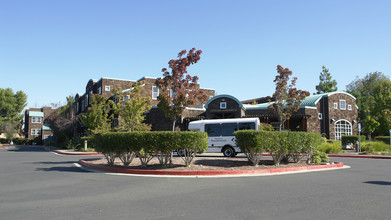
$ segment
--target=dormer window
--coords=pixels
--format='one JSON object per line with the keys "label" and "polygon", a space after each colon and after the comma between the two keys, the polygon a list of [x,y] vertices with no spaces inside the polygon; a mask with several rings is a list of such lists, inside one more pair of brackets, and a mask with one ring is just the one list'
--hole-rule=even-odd
{"label": "dormer window", "polygon": [[220,109],[226,109],[227,107],[227,103],[225,102],[220,102]]}

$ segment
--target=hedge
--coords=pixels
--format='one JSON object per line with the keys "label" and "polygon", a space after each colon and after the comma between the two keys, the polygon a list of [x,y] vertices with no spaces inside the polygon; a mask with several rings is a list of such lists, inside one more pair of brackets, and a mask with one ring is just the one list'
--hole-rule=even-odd
{"label": "hedge", "polygon": [[104,154],[109,164],[113,164],[116,157],[119,157],[125,166],[129,165],[135,156],[139,158],[143,167],[146,167],[149,161],[155,156],[159,158],[163,157],[167,158],[167,155],[171,155],[172,150],[185,149],[185,155],[181,157],[184,159],[186,166],[189,166],[197,152],[204,152],[207,150],[208,146],[207,142],[208,138],[206,133],[202,132],[169,131],[136,131],[134,132],[112,132],[95,134],[92,139],[93,144],[97,152]]}
{"label": "hedge", "polygon": [[[342,135],[341,140],[342,146],[344,146],[344,147],[350,144],[354,144],[352,145],[356,146],[356,142],[359,140],[359,136],[357,135]],[[361,137],[361,142],[364,142],[365,141],[365,137],[363,134]]]}
{"label": "hedge", "polygon": [[389,145],[390,143],[390,136],[377,136],[376,138],[375,136],[375,141],[381,141]]}
{"label": "hedge", "polygon": [[[305,132],[277,131],[257,131],[244,130],[240,131],[237,131],[234,133],[237,141],[237,146],[244,152],[254,158],[254,155],[258,155],[265,151],[272,155],[273,159],[275,165],[278,166],[283,158],[287,156],[294,158],[295,162],[299,162],[304,156],[311,157],[313,150],[325,141],[320,134]],[[256,160],[249,159],[255,166],[259,164],[255,164]]]}

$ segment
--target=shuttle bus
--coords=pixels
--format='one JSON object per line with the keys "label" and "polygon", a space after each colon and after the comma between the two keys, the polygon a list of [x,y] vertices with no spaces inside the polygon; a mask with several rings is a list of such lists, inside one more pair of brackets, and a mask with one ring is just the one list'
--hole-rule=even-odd
{"label": "shuttle bus", "polygon": [[207,152],[222,152],[224,156],[229,157],[234,157],[236,154],[241,152],[240,148],[236,146],[236,141],[235,137],[233,133],[238,130],[250,130],[248,129],[259,130],[260,128],[260,123],[259,118],[235,118],[233,119],[214,119],[202,120],[190,122],[188,128],[190,131],[194,131],[207,132],[208,136],[208,148]]}

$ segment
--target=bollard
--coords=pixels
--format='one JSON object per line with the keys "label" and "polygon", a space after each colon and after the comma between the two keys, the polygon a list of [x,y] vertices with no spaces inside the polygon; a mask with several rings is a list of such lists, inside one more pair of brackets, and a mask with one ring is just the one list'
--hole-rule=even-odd
{"label": "bollard", "polygon": [[84,143],[84,150],[86,153],[87,149],[87,140],[85,140]]}

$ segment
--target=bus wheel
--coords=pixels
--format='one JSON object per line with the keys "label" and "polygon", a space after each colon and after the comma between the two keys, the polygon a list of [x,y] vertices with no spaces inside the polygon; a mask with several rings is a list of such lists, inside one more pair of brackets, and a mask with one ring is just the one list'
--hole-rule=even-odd
{"label": "bus wheel", "polygon": [[227,147],[224,147],[222,151],[224,156],[227,157],[233,157],[235,156],[235,152],[233,148],[229,146],[225,146]]}

